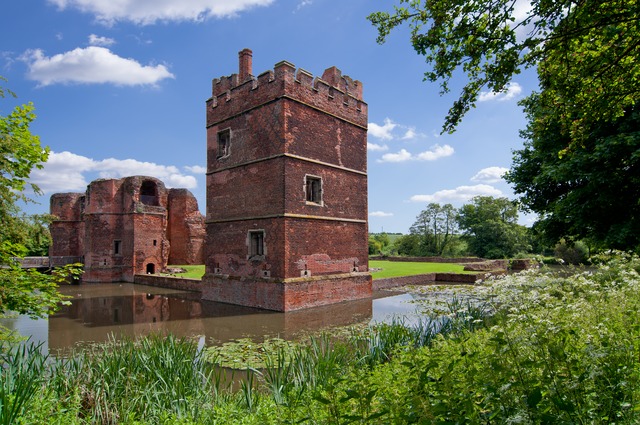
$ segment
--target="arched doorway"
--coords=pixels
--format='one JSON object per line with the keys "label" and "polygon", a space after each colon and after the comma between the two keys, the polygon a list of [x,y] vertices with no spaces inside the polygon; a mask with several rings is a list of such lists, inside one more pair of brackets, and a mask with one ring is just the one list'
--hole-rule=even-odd
{"label": "arched doorway", "polygon": [[151,263],[148,263],[146,266],[146,273],[149,274],[155,274],[155,264]]}

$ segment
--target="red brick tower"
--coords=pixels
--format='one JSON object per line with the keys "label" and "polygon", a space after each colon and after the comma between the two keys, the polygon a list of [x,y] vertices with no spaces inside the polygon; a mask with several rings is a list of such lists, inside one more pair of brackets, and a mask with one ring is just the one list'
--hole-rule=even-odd
{"label": "red brick tower", "polygon": [[368,271],[367,185],[366,141],[367,127],[367,106],[362,99],[362,85],[332,66],[319,79],[285,61],[256,77],[252,75],[252,51],[245,49],[239,53],[240,73],[213,80],[211,98],[207,100],[207,233],[203,298],[218,301],[282,311],[294,310],[371,296],[371,277]]}

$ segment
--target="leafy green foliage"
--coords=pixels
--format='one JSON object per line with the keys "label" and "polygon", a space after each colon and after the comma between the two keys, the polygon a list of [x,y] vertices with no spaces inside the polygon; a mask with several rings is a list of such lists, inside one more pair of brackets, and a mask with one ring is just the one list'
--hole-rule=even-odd
{"label": "leafy green foliage", "polygon": [[372,234],[369,235],[369,247],[368,249],[369,255],[378,255],[383,254],[388,252],[388,249],[391,245],[391,240],[388,234],[383,232],[384,233]]}
{"label": "leafy green foliage", "polygon": [[529,119],[528,129],[521,134],[528,139],[522,149],[514,152],[514,162],[505,179],[513,184],[514,190],[525,208],[539,214],[540,218],[537,226],[549,242],[554,242],[563,237],[570,239],[590,238],[596,245],[621,249],[636,249],[640,244],[640,156],[640,111],[637,106],[628,109],[625,115],[608,124],[589,125],[584,128],[590,135],[583,139],[580,145],[560,156],[559,151],[571,144],[571,138],[564,132],[555,108],[547,106],[541,96],[532,96],[524,103]]}
{"label": "leafy green foliage", "polygon": [[426,80],[440,83],[441,93],[449,92],[449,80],[458,73],[464,73],[468,81],[449,111],[442,130],[452,132],[469,109],[473,107],[481,91],[486,88],[495,92],[506,91],[513,76],[545,60],[547,64],[539,69],[542,82],[554,79],[548,95],[562,110],[562,125],[579,137],[584,123],[605,122],[622,115],[627,107],[637,101],[640,90],[640,65],[637,60],[638,38],[640,27],[637,0],[625,1],[576,0],[560,1],[531,0],[529,8],[523,8],[521,3],[510,0],[483,0],[471,2],[452,0],[421,1],[417,0],[399,0],[393,12],[374,12],[367,17],[378,30],[378,42],[383,43],[388,35],[398,26],[408,24],[411,32],[410,41],[417,53],[424,56],[429,68],[425,75]]}
{"label": "leafy green foliage", "polygon": [[[41,168],[48,157],[49,149],[40,145],[39,138],[31,133],[29,127],[35,117],[33,105],[29,103],[15,108],[8,116],[0,116],[0,223],[0,309],[0,314],[11,311],[36,317],[43,317],[53,312],[64,299],[57,291],[57,285],[77,277],[81,272],[78,264],[53,271],[49,274],[42,274],[35,270],[23,270],[15,259],[30,254],[47,254],[50,238],[46,226],[49,220],[49,216],[34,216],[28,217],[20,214],[16,202],[29,200],[24,190],[28,188],[39,194],[39,188],[27,181],[33,168]],[[13,92],[0,87],[0,99]]]}
{"label": "leafy green foliage", "polygon": [[458,221],[460,227],[468,239],[469,248],[475,255],[486,258],[510,258],[516,253],[529,251],[527,236],[527,229],[517,223],[518,215],[518,205],[506,198],[495,198],[483,196],[473,198],[472,203],[463,205],[459,212]]}
{"label": "leafy green foliage", "polygon": [[453,241],[458,227],[456,218],[457,210],[450,204],[441,205],[437,203],[430,203],[416,218],[416,220],[410,228],[410,234],[419,235],[420,241],[420,249],[421,255],[430,255],[441,256],[449,253]]}

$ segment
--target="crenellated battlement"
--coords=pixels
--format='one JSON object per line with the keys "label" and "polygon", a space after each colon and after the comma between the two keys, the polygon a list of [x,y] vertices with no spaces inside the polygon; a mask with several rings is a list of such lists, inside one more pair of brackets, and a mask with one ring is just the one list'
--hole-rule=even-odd
{"label": "crenellated battlement", "polygon": [[345,75],[335,66],[326,69],[321,77],[315,76],[309,72],[286,61],[276,63],[273,70],[266,71],[255,77],[251,72],[251,51],[246,49],[240,52],[240,73],[212,79],[212,97],[207,100],[207,124],[210,125],[220,120],[274,99],[284,97],[301,102],[357,124],[366,126],[367,114],[367,105],[363,100],[363,87],[361,82]]}

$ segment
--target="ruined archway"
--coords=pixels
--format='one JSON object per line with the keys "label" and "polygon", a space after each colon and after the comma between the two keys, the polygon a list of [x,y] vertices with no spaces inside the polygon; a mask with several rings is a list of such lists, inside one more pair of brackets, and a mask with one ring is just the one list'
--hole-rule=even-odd
{"label": "ruined archway", "polygon": [[146,274],[155,274],[155,264],[153,263],[148,263],[146,266]]}

